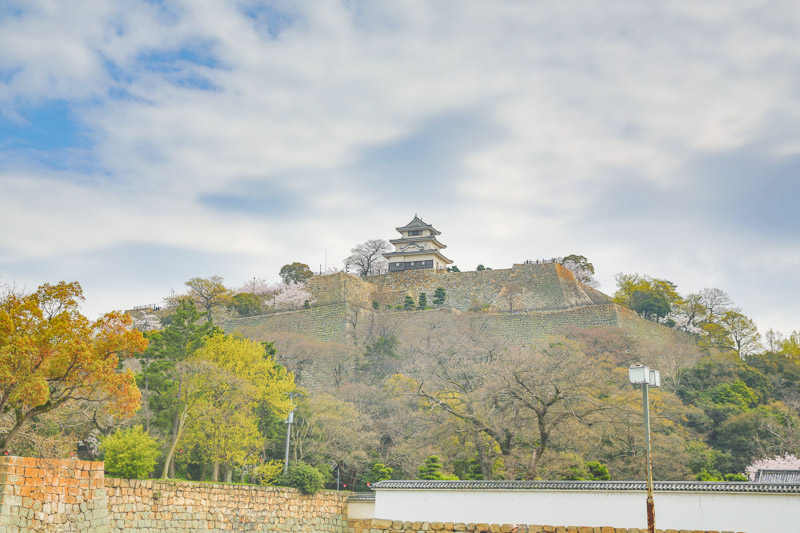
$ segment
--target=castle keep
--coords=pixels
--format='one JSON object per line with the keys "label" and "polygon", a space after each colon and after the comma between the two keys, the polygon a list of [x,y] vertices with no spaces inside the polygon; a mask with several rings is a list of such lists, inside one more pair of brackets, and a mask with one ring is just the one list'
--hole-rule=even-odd
{"label": "castle keep", "polygon": [[405,226],[396,228],[397,231],[401,233],[402,237],[389,242],[395,246],[395,252],[383,254],[389,263],[389,272],[399,272],[407,270],[432,269],[437,270],[444,269],[453,262],[444,256],[440,251],[447,247],[437,240],[436,236],[442,234],[432,226],[422,221],[416,214],[414,219]]}

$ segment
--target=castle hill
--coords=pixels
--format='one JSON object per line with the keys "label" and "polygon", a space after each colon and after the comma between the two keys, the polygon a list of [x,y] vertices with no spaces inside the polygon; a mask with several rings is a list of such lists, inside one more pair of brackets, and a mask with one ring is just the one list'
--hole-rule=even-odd
{"label": "castle hill", "polygon": [[483,0],[124,0],[5,0],[0,3],[0,533],[800,533],[800,178],[800,11],[793,2],[674,2]]}
{"label": "castle hill", "polygon": [[[16,531],[120,531],[225,530],[242,525],[266,531],[500,531],[524,524],[528,531],[624,531],[641,522],[642,511],[624,511],[632,495],[655,488],[669,511],[663,520],[677,527],[721,528],[735,517],[714,508],[698,513],[692,506],[722,489],[744,495],[739,514],[752,513],[763,505],[775,508],[775,519],[754,522],[752,532],[785,521],[786,509],[798,508],[800,464],[792,453],[798,420],[791,407],[800,386],[797,335],[764,340],[721,288],[682,295],[670,281],[636,274],[617,274],[617,289],[612,296],[595,289],[594,266],[582,255],[523,260],[509,267],[462,271],[444,253],[446,236],[417,215],[392,240],[372,239],[353,247],[341,270],[315,273],[301,261],[284,264],[274,285],[257,278],[240,287],[227,287],[220,276],[188,279],[185,292],[166,296],[162,303],[109,314],[91,324],[76,311],[83,292],[77,282],[44,285],[29,295],[10,293],[3,299],[6,362],[19,364],[16,347],[24,345],[37,365],[17,366],[3,390],[3,402],[12,406],[4,435],[2,523]],[[448,503],[448,490],[464,490],[469,505]],[[523,500],[511,506],[503,493],[522,490]],[[429,508],[415,500],[420,496],[442,500]],[[653,496],[648,497],[648,521],[654,527]],[[642,383],[633,377],[640,368],[651,373]]]}

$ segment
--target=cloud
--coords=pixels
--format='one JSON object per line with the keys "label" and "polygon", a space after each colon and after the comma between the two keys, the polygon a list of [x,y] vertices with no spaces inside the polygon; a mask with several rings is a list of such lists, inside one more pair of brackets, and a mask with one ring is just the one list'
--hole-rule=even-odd
{"label": "cloud", "polygon": [[[233,277],[251,275],[225,265],[229,257],[261,277],[294,260],[338,262],[357,241],[385,237],[416,213],[443,230],[449,254],[461,266],[493,265],[576,252],[589,256],[601,272],[604,291],[613,292],[613,273],[638,270],[671,279],[689,290],[721,285],[750,313],[774,320],[782,309],[781,329],[800,327],[792,299],[774,287],[800,265],[797,224],[792,201],[797,195],[800,48],[796,41],[800,14],[790,3],[731,2],[650,4],[571,2],[280,2],[193,0],[112,2],[89,0],[67,4],[43,1],[6,2],[0,17],[0,223],[15,230],[0,235],[0,273],[19,278],[35,261],[41,281],[59,277],[65,258],[85,257],[85,276],[97,279],[97,293],[113,288],[92,266],[102,263],[128,268],[124,253],[109,252],[136,246],[164,257],[191,257]],[[141,285],[157,282],[143,271]],[[762,270],[749,260],[766,257]]]}

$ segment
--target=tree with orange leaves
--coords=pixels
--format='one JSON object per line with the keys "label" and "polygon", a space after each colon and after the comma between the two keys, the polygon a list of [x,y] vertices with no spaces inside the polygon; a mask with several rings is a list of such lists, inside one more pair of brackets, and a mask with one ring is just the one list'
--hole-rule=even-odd
{"label": "tree with orange leaves", "polygon": [[131,328],[131,317],[115,312],[109,313],[92,322],[80,313],[78,307],[83,298],[81,286],[76,282],[61,282],[55,285],[44,284],[35,292],[25,296],[12,293],[0,297],[0,413],[12,421],[4,432],[0,428],[0,454],[6,453],[19,431],[36,416],[56,409],[71,401],[106,401],[116,415],[130,417],[139,407],[140,395],[132,372],[117,372],[118,360],[146,349],[147,341],[140,332]]}

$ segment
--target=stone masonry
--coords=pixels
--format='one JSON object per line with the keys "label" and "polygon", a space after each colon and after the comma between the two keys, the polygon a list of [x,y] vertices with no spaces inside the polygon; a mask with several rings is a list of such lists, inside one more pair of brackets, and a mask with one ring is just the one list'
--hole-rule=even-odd
{"label": "stone masonry", "polygon": [[176,532],[189,533],[228,531],[295,532],[318,533],[347,533],[346,502],[349,492],[323,491],[313,495],[303,495],[294,488],[153,480],[133,480],[108,478],[105,483],[108,494],[109,515],[113,532],[160,533]]}
{"label": "stone masonry", "polygon": [[0,458],[0,531],[9,533],[36,532],[66,532],[111,533],[104,480],[103,463],[72,460],[53,460],[6,456]]}
{"label": "stone masonry", "polygon": [[[440,320],[442,312],[450,313],[455,321],[462,314],[465,320],[479,320],[487,332],[520,344],[527,344],[557,333],[565,326],[590,327],[619,327],[636,339],[661,342],[694,342],[688,335],[641,318],[636,313],[613,302],[607,295],[576,281],[572,273],[557,263],[515,265],[510,269],[502,269],[455,273],[438,270],[423,270],[400,272],[362,278],[342,273],[313,277],[307,285],[314,297],[313,307],[309,309],[225,320],[220,324],[226,332],[238,331],[247,337],[257,340],[269,340],[271,332],[286,332],[301,333],[317,340],[339,342],[355,337],[364,338],[359,329],[370,323],[372,313],[391,315],[390,320],[401,328],[420,326],[432,320]],[[425,292],[430,306],[437,287],[446,289],[445,310],[407,311],[397,310],[407,294],[418,300],[420,293]],[[501,293],[512,282],[519,290],[513,313],[509,313]],[[487,306],[488,312],[473,313],[467,310],[475,304]]]}

